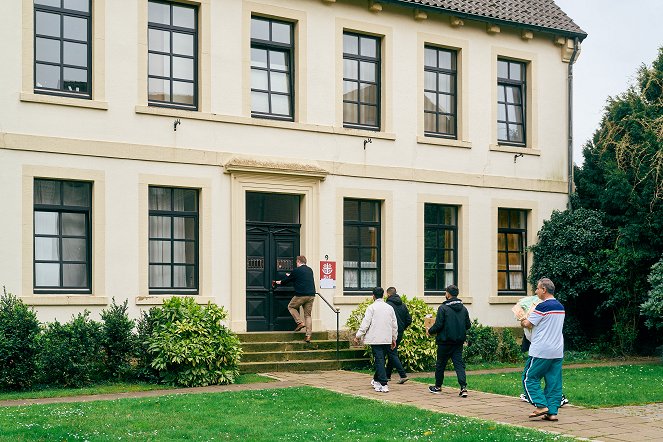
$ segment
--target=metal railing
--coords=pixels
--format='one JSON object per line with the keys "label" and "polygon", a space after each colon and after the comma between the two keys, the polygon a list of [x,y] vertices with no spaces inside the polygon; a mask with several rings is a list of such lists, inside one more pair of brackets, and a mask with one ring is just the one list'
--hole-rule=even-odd
{"label": "metal railing", "polygon": [[340,316],[340,309],[333,307],[319,292],[314,293],[321,298],[325,303],[336,315],[336,357],[339,370],[340,368],[340,330],[339,326]]}

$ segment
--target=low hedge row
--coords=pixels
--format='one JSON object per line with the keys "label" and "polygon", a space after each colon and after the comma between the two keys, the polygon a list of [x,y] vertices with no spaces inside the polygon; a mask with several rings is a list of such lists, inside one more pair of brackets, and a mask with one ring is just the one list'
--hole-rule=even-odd
{"label": "low hedge row", "polygon": [[213,304],[199,306],[190,298],[171,298],[161,306],[150,308],[137,322],[127,316],[127,301],[119,305],[113,300],[111,305],[101,312],[101,322],[90,319],[88,311],[75,315],[68,323],[52,322],[41,325],[33,310],[16,297],[3,289],[0,299],[0,390],[24,390],[39,386],[77,387],[108,380],[140,380],[186,386],[197,386],[232,383],[239,374],[238,368],[241,351],[239,340],[222,322],[227,315],[224,309]]}

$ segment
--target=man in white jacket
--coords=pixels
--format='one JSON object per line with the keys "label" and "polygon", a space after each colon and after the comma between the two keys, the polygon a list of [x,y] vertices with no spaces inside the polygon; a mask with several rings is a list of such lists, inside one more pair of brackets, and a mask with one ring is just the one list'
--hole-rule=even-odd
{"label": "man in white jacket", "polygon": [[376,287],[373,291],[373,297],[374,301],[366,310],[365,315],[354,339],[357,345],[363,336],[364,343],[370,345],[374,356],[375,366],[375,373],[371,384],[374,388],[376,392],[381,392],[385,393],[389,392],[388,384],[385,367],[385,359],[389,349],[395,349],[398,332],[397,319],[393,308],[384,302],[383,297],[384,293],[384,289],[380,287]]}

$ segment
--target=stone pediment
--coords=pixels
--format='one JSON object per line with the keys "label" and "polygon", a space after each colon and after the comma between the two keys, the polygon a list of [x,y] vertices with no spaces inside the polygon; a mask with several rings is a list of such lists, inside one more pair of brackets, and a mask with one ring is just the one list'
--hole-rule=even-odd
{"label": "stone pediment", "polygon": [[297,176],[314,177],[323,181],[330,172],[313,162],[292,162],[273,159],[261,159],[241,157],[233,157],[224,164],[225,173],[264,173]]}

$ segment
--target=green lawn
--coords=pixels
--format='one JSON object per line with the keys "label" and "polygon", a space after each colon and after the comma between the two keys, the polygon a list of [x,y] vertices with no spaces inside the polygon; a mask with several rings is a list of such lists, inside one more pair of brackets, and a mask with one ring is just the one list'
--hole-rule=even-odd
{"label": "green lawn", "polygon": [[[130,383],[119,382],[115,383],[106,383],[80,388],[51,388],[17,392],[0,392],[0,400],[12,400],[75,396],[101,394],[127,393],[141,391],[157,390],[177,388],[172,386],[155,384],[141,383]],[[266,382],[273,382],[275,379],[255,374],[244,374],[239,376],[235,383],[242,384]]]}
{"label": "green lawn", "polygon": [[0,414],[0,441],[68,441],[79,440],[96,441],[119,440],[192,440],[285,441],[291,442],[302,441],[396,441],[413,440],[436,441],[569,441],[573,439],[532,430],[422,410],[409,406],[389,404],[379,401],[360,398],[308,387],[202,394],[174,395],[151,398],[64,404],[39,405],[3,408]]}
{"label": "green lawn", "polygon": [[[618,366],[563,369],[563,390],[571,404],[594,408],[663,402],[663,365],[623,365]],[[468,373],[468,389],[512,396],[518,396],[522,391],[520,372],[508,373],[473,375]],[[458,388],[455,376],[445,377],[444,385]],[[433,384],[435,378],[414,378],[419,382]]]}

